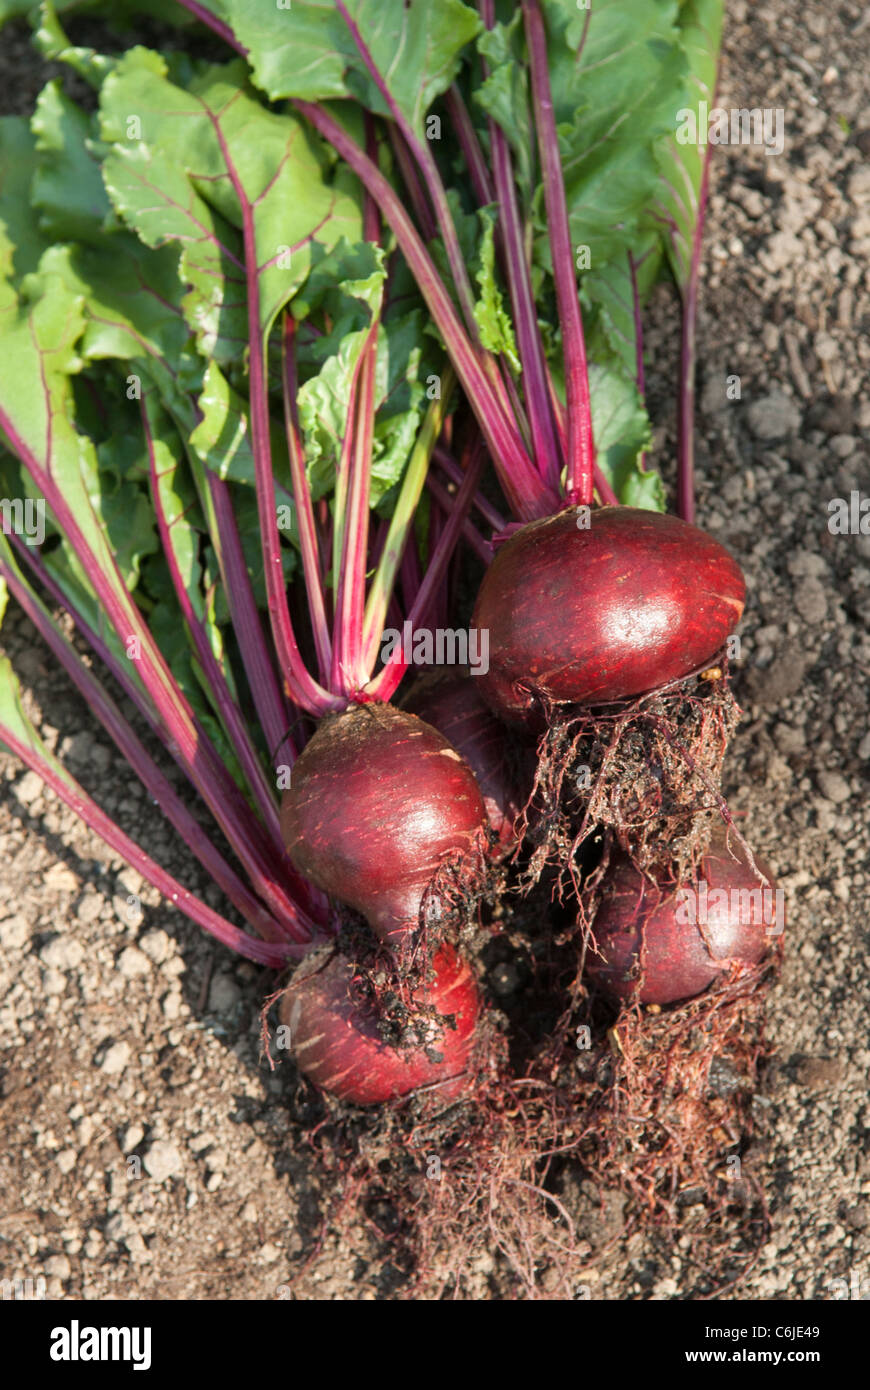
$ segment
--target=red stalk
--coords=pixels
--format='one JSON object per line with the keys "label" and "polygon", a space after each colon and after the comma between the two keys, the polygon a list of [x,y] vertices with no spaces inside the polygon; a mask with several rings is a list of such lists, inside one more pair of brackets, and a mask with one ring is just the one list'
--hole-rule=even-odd
{"label": "red stalk", "polygon": [[242,214],[244,251],[248,296],[250,413],[251,445],[254,458],[259,520],[263,550],[267,600],[272,631],[288,691],[297,703],[317,717],[344,707],[344,701],[330,693],[311,677],[304,664],[294,634],[284,581],[280,538],[274,504],[274,490],[269,421],[268,387],[265,345],[260,320],[260,298],[253,210],[232,159],[219,121],[208,111]]}
{"label": "red stalk", "polygon": [[549,514],[558,508],[559,499],[540,479],[488,375],[466,335],[449,295],[401,202],[387,180],[327,111],[309,102],[295,100],[293,106],[331,143],[369,190],[392,229],[435,322],[448,345],[454,367],[476,415],[502,479],[502,485],[516,515],[523,520]]}
{"label": "red stalk", "polygon": [[568,439],[566,493],[569,504],[592,505],[594,484],[594,450],[585,344],[570,237],[570,231],[549,77],[545,29],[538,0],[521,0],[529,54],[533,101],[541,164],[559,318],[562,332],[566,387]]}
{"label": "red stalk", "polygon": [[307,479],[297,412],[297,398],[298,386],[295,357],[296,325],[291,313],[284,313],[283,394],[285,426],[305,583],[305,588],[321,683],[328,683],[332,657],[332,646],[326,614],[315,523],[310,490]]}
{"label": "red stalk", "polygon": [[0,560],[0,571],[18,602],[145,787],[149,794],[210,875],[242,915],[265,941],[283,941],[289,937],[297,942],[310,941],[315,929],[302,913],[281,921],[277,920],[253,894],[223,858],[151,757],[101,683],[85,664],[20,574]]}

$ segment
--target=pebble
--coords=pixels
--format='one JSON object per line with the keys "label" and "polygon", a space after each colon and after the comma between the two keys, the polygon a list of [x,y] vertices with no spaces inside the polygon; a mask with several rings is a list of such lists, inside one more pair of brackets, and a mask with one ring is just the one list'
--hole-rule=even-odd
{"label": "pebble", "polygon": [[154,963],[159,965],[165,962],[173,952],[173,941],[167,934],[159,928],[155,928],[148,931],[141,937],[138,944],[142,952]]}
{"label": "pebble", "polygon": [[238,985],[229,975],[219,974],[212,979],[209,991],[209,1009],[214,1012],[228,1012],[238,1003],[242,996],[242,992]]}
{"label": "pebble", "polygon": [[163,1182],[181,1170],[183,1163],[183,1159],[177,1147],[170,1141],[159,1140],[152,1143],[144,1157],[144,1166],[149,1176],[158,1182]]}
{"label": "pebble", "polygon": [[144,1137],[144,1129],[141,1124],[135,1123],[131,1123],[124,1132],[121,1139],[121,1149],[124,1154],[129,1154],[138,1147]]}
{"label": "pebble", "polygon": [[839,805],[845,803],[851,797],[851,789],[847,780],[842,774],[834,771],[823,770],[817,773],[816,779],[820,790],[825,799]]}
{"label": "pebble", "polygon": [[40,797],[44,789],[44,784],[41,778],[33,771],[27,771],[14,786],[14,791],[19,801],[26,805],[30,805]]}
{"label": "pebble", "polygon": [[88,893],[83,897],[76,910],[76,918],[83,923],[88,923],[97,919],[102,911],[105,902],[102,896],[96,893]]}
{"label": "pebble", "polygon": [[23,915],[19,914],[0,921],[0,947],[11,950],[22,948],[29,941],[30,932],[27,920]]}
{"label": "pebble", "polygon": [[755,401],[748,407],[747,416],[750,430],[757,439],[767,441],[782,439],[798,432],[801,425],[801,412],[796,403],[782,392],[775,391],[770,394]]}
{"label": "pebble", "polygon": [[74,1149],[68,1148],[58,1153],[55,1161],[62,1174],[69,1174],[75,1166],[77,1161],[77,1154]]}
{"label": "pebble", "polygon": [[131,1049],[128,1043],[122,1041],[111,1045],[104,1053],[99,1064],[102,1071],[108,1075],[119,1075],[125,1070],[130,1059]]}
{"label": "pebble", "polygon": [[48,1258],[44,1264],[44,1271],[47,1276],[64,1280],[69,1278],[71,1273],[71,1265],[69,1260],[66,1255],[55,1255]]}
{"label": "pebble", "polygon": [[144,952],[135,947],[131,946],[123,950],[117,962],[118,968],[123,977],[131,979],[148,975],[152,967],[152,963]]}
{"label": "pebble", "polygon": [[66,971],[74,969],[80,965],[85,955],[83,946],[74,937],[56,936],[44,946],[40,952],[40,959],[46,966],[59,971]]}

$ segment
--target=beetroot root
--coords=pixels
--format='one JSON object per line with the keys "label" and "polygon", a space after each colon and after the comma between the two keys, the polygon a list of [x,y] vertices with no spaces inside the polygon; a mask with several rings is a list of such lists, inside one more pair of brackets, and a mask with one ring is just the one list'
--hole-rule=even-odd
{"label": "beetroot root", "polygon": [[413,1006],[401,1023],[396,1044],[383,1040],[383,1026],[373,1005],[353,993],[354,968],[350,962],[330,947],[308,955],[296,971],[279,1005],[280,1023],[290,1026],[290,1044],[302,1072],[314,1083],[342,1100],[361,1105],[383,1103],[428,1086],[437,1086],[438,1099],[452,1099],[465,1089],[479,1008],[477,988],[469,965],[448,945],[437,951],[432,963],[432,978],[414,988]]}
{"label": "beetroot root", "polygon": [[500,848],[515,844],[514,826],[522,805],[508,759],[506,731],[475,688],[479,678],[460,671],[438,671],[427,674],[418,680],[402,703],[402,708],[416,714],[442,733],[464,758],[473,771],[481,791],[488,821]]}
{"label": "beetroot root", "polygon": [[539,704],[605,704],[646,692],[691,673],[717,652],[742,616],[746,587],[739,566],[725,549],[703,531],[673,516],[629,507],[605,507],[591,511],[574,507],[520,528],[500,547],[482,582],[472,624],[489,632],[489,671],[478,678],[479,691],[499,716],[512,723],[527,723]]}
{"label": "beetroot root", "polygon": [[783,927],[780,899],[768,870],[755,860],[767,883],[753,872],[737,840],[723,831],[715,833],[710,849],[700,863],[696,881],[676,887],[659,883],[636,869],[628,859],[621,858],[607,871],[601,904],[593,923],[593,936],[601,954],[589,956],[588,973],[609,998],[661,1005],[698,995],[734,962],[751,966],[761,959]]}
{"label": "beetroot root", "polygon": [[486,814],[479,787],[467,763],[439,732],[414,715],[384,704],[359,705],[342,714],[325,719],[292,768],[292,783],[283,796],[281,818],[284,841],[295,868],[326,892],[359,911],[379,937],[396,945],[408,930],[417,926],[424,898],[445,858],[471,851],[485,826]]}

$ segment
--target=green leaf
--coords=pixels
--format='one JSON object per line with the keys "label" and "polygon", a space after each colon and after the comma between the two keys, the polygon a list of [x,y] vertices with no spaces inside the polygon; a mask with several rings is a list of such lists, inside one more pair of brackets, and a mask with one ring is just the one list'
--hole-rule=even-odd
{"label": "green leaf", "polygon": [[[649,201],[659,176],[654,147],[661,136],[675,131],[675,113],[683,101],[687,65],[677,26],[678,0],[597,0],[588,11],[578,10],[573,0],[543,0],[548,32],[551,82],[573,243],[590,247],[592,268],[597,268],[630,247],[639,216]],[[540,193],[535,205],[541,234],[536,249],[545,264],[549,263],[543,203]]]}
{"label": "green leaf", "polygon": [[292,114],[267,112],[246,86],[246,65],[240,61],[197,69],[185,89],[170,80],[165,59],[140,47],[127,53],[104,83],[101,98],[102,137],[114,146],[102,165],[107,189],[117,212],[150,247],[174,241],[182,244],[181,276],[191,286],[182,306],[203,355],[225,363],[234,359],[247,336],[245,257],[241,230],[247,210],[253,218],[253,256],[260,296],[260,327],[265,337],[279,312],[306,279],[314,240],[330,246],[342,235],[357,241],[362,232],[359,199],[345,190],[351,185],[346,173],[330,185],[326,180],[325,160],[309,131]]}
{"label": "green leaf", "polygon": [[[253,488],[255,482],[254,459],[251,451],[247,403],[231,386],[217,364],[210,363],[205,372],[202,391],[197,401],[201,419],[189,437],[191,448],[206,466],[223,480],[242,483]],[[284,433],[278,422],[274,418],[270,421],[273,467],[276,477],[276,502],[289,502],[289,464]]]}
{"label": "green leaf", "polygon": [[514,172],[526,206],[530,205],[534,188],[534,171],[537,154],[535,147],[529,96],[529,84],[525,60],[522,13],[519,6],[509,24],[498,24],[480,34],[477,45],[479,52],[489,65],[489,76],[472,92],[473,102],[487,113],[501,128],[508,140],[513,156]]}
{"label": "green leaf", "polygon": [[483,231],[480,244],[479,265],[475,277],[481,294],[474,306],[474,316],[480,332],[482,346],[495,354],[504,354],[515,372],[519,373],[521,369],[511,320],[505,306],[495,269],[494,216],[489,209],[482,209],[480,216]]}
{"label": "green leaf", "polygon": [[696,138],[700,103],[706,103],[708,111],[714,106],[724,12],[724,0],[683,0],[679,17],[681,41],[689,66],[689,93],[681,109],[674,112],[674,134],[659,143],[656,154],[661,178],[652,198],[651,215],[661,227],[672,271],[680,289],[684,289],[689,277],[698,222],[700,191],[707,148],[686,137],[691,133],[684,119],[687,112],[693,112]]}
{"label": "green leaf", "polygon": [[107,72],[113,67],[115,59],[97,53],[94,49],[72,45],[58,18],[57,7],[46,0],[39,7],[38,26],[34,34],[34,44],[47,61],[62,62],[73,69],[86,83],[98,89]]}
{"label": "green leaf", "polygon": [[79,107],[64,93],[60,80],[56,79],[45,86],[39,96],[31,125],[36,138],[37,166],[32,185],[32,201],[40,211],[40,230],[51,240],[93,241],[98,238],[111,209],[101,177],[99,162],[92,150],[92,138],[96,131],[96,121]]}
{"label": "green leaf", "polygon": [[6,228],[10,259],[9,274],[14,284],[36,268],[42,253],[48,244],[40,229],[31,198],[31,183],[36,167],[35,139],[25,118],[14,116],[0,117],[0,221]]}
{"label": "green leaf", "polygon": [[618,369],[591,362],[589,374],[593,429],[599,465],[622,503],[665,511],[665,496],[660,476],[651,470],[641,471],[638,458],[650,444],[650,427],[647,414],[635,384]]}
{"label": "green leaf", "polygon": [[[284,5],[265,4],[260,0],[222,0],[221,11],[237,37],[247,50],[257,84],[273,99],[293,97],[315,100],[352,97],[382,115],[389,111],[368,73],[344,19],[333,0],[295,0]],[[461,50],[476,36],[481,24],[475,10],[457,0],[348,0],[348,9],[390,91],[418,135],[424,136],[424,117],[432,102],[447,90],[458,72]]]}
{"label": "green leaf", "polygon": [[133,401],[140,394],[143,376],[152,378],[175,416],[193,418],[188,392],[197,389],[202,377],[202,360],[192,351],[191,334],[179,307],[185,291],[178,273],[178,251],[172,246],[150,251],[132,234],[122,230],[106,237],[100,246],[56,246],[45,254],[39,272],[60,282],[79,301],[86,324],[80,346],[82,356],[90,361],[109,360],[129,364],[130,371],[119,377],[115,390]]}
{"label": "green leaf", "polygon": [[590,270],[581,279],[581,297],[584,307],[584,328],[587,352],[591,360],[602,363],[616,361],[629,379],[637,379],[637,331],[634,296],[629,255],[635,259],[638,301],[642,305],[657,277],[662,263],[661,240],[655,231],[647,230],[645,234],[634,239],[631,254],[627,251],[598,269]]}

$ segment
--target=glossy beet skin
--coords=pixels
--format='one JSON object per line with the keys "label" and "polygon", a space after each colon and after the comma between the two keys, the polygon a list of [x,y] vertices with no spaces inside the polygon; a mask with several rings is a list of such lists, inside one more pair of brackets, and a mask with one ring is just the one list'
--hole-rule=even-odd
{"label": "glossy beet skin", "polygon": [[292,768],[291,787],[284,792],[281,815],[284,842],[295,868],[321,889],[360,912],[380,938],[396,942],[406,930],[417,925],[423,897],[446,855],[469,850],[484,828],[486,817],[480,791],[470,768],[439,732],[413,715],[384,704],[368,704],[325,719]]}
{"label": "glossy beet skin", "polygon": [[438,1085],[438,1099],[450,1099],[463,1092],[479,1009],[478,993],[470,967],[449,947],[442,948],[433,959],[434,978],[416,992],[415,999],[437,1009],[444,1022],[426,1019],[427,1043],[423,1046],[393,1048],[381,1039],[374,1010],[354,1002],[351,991],[353,972],[350,962],[328,947],[306,958],[296,972],[279,1005],[279,1022],[290,1026],[290,1044],[301,1071],[314,1083],[344,1101],[362,1105],[382,1103],[430,1085]]}
{"label": "glossy beet skin", "polygon": [[628,507],[593,509],[588,529],[577,528],[584,510],[572,508],[522,527],[500,546],[480,588],[472,624],[489,632],[489,671],[478,678],[480,692],[499,716],[515,724],[525,722],[541,698],[556,703],[603,704],[644,693],[691,672],[716,653],[742,616],[746,584],[731,554],[701,530],[669,515]]}
{"label": "glossy beet skin", "polygon": [[438,730],[463,757],[473,771],[482,795],[488,821],[499,845],[505,847],[515,842],[514,823],[521,808],[519,796],[507,759],[506,731],[477,691],[478,678],[460,671],[434,671],[420,678],[402,702],[402,708],[414,713]]}
{"label": "glossy beet skin", "polygon": [[[601,989],[614,1000],[636,999],[642,1003],[662,1005],[697,995],[734,961],[752,965],[760,960],[784,926],[770,870],[756,858],[756,865],[770,882],[768,888],[752,871],[737,841],[731,836],[729,850],[724,831],[717,834],[701,864],[697,882],[677,889],[662,889],[623,859],[613,866],[606,876],[603,901],[593,923],[593,935],[603,957],[589,956],[589,973]],[[706,898],[700,888],[701,879],[706,883]]]}

